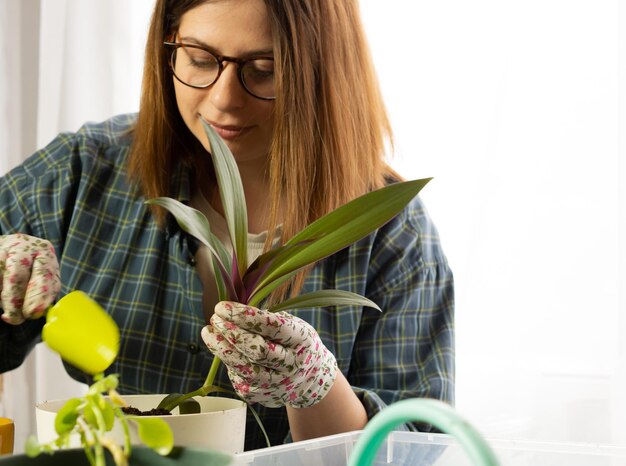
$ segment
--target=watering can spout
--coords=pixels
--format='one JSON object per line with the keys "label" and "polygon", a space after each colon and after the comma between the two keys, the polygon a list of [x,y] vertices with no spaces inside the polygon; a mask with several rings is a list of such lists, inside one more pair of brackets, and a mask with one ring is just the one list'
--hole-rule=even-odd
{"label": "watering can spout", "polygon": [[85,372],[94,375],[102,372],[110,366],[118,354],[120,342],[119,328],[110,315],[97,303],[82,291],[74,291],[69,293],[48,309],[45,324],[42,331],[42,340],[64,360]]}

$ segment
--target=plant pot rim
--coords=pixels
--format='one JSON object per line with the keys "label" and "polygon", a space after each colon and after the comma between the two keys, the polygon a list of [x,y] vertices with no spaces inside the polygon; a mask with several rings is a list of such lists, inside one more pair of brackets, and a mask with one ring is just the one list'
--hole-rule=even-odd
{"label": "plant pot rim", "polygon": [[[221,404],[225,403],[229,406],[223,409],[218,409],[210,411],[203,411],[199,413],[193,413],[183,414],[177,413],[169,415],[146,415],[141,417],[164,418],[169,418],[172,416],[199,416],[212,413],[223,412],[240,409],[247,403],[240,399],[223,396],[214,396],[210,395],[203,397],[197,396],[192,398],[203,404]],[[70,398],[59,398],[61,399],[48,400],[35,404],[35,409],[47,412],[56,413]],[[167,394],[133,394],[131,395],[120,395],[123,400],[127,402],[128,406],[133,406],[133,400],[149,398],[154,398],[155,403],[153,407],[157,407],[159,401],[164,398]]]}

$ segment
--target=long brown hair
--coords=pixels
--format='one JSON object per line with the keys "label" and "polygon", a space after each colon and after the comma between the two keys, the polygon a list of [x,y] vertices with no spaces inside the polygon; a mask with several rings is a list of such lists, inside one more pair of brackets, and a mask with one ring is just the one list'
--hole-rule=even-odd
{"label": "long brown hair", "polygon": [[[268,247],[278,222],[282,222],[282,236],[285,240],[316,219],[368,191],[382,187],[389,177],[400,178],[385,162],[385,149],[392,146],[392,133],[361,23],[358,0],[265,0],[272,26],[277,87],[274,135],[269,155],[269,176],[271,187]],[[130,156],[129,173],[146,198],[171,195],[168,176],[176,163],[200,164],[200,158],[193,156],[201,147],[184,124],[177,109],[172,80],[162,42],[175,32],[184,13],[207,0],[157,0],[147,39],[141,105]],[[300,289],[306,276],[303,271],[291,284],[294,293]],[[271,302],[282,298],[286,292],[284,288],[274,293]],[[156,208],[154,212],[158,221],[163,222],[164,213]]]}

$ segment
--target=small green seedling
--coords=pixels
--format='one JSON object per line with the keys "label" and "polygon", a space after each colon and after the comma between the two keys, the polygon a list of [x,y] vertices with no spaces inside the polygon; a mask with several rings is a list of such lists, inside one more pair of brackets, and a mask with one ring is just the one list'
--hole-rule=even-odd
{"label": "small green seedling", "polygon": [[[55,430],[58,436],[54,441],[40,444],[35,436],[28,437],[25,449],[27,455],[33,457],[43,453],[52,454],[57,450],[69,447],[71,436],[78,435],[91,466],[105,466],[105,450],[109,450],[117,466],[127,466],[131,451],[129,423],[136,423],[140,440],[161,455],[167,455],[172,450],[174,442],[172,431],[167,423],[158,417],[127,416],[122,409],[126,404],[117,391],[118,375],[103,376],[103,372],[115,359],[119,350],[119,329],[113,319],[94,301],[81,291],[75,291],[68,294],[48,310],[42,336],[47,345],[62,357],[93,377],[94,381],[84,397],[69,399],[55,416]],[[111,436],[116,418],[122,427],[125,445],[119,446]]]}
{"label": "small green seedling", "polygon": [[[97,374],[85,397],[69,399],[55,416],[55,430],[58,437],[51,442],[40,444],[35,436],[28,437],[26,444],[25,451],[28,456],[35,457],[42,453],[52,454],[57,450],[70,447],[70,436],[78,435],[91,466],[105,466],[105,450],[109,451],[117,466],[127,466],[132,450],[130,440],[129,423],[135,423],[140,440],[161,455],[168,455],[174,446],[173,435],[169,425],[159,418],[152,417],[128,416],[121,410],[125,403],[116,390],[118,383],[118,376]],[[125,442],[123,446],[118,445],[111,435],[117,418],[123,430]]]}

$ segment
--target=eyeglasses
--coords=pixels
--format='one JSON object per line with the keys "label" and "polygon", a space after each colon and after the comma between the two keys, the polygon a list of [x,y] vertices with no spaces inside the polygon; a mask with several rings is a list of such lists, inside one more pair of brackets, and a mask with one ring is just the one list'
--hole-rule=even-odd
{"label": "eyeglasses", "polygon": [[274,79],[274,60],[270,57],[264,57],[245,59],[216,55],[202,46],[165,41],[164,46],[173,48],[169,63],[174,76],[182,83],[190,87],[201,89],[209,87],[218,80],[224,68],[224,62],[231,62],[237,64],[238,76],[239,80],[245,90],[254,97],[265,100],[272,100],[276,98]]}

